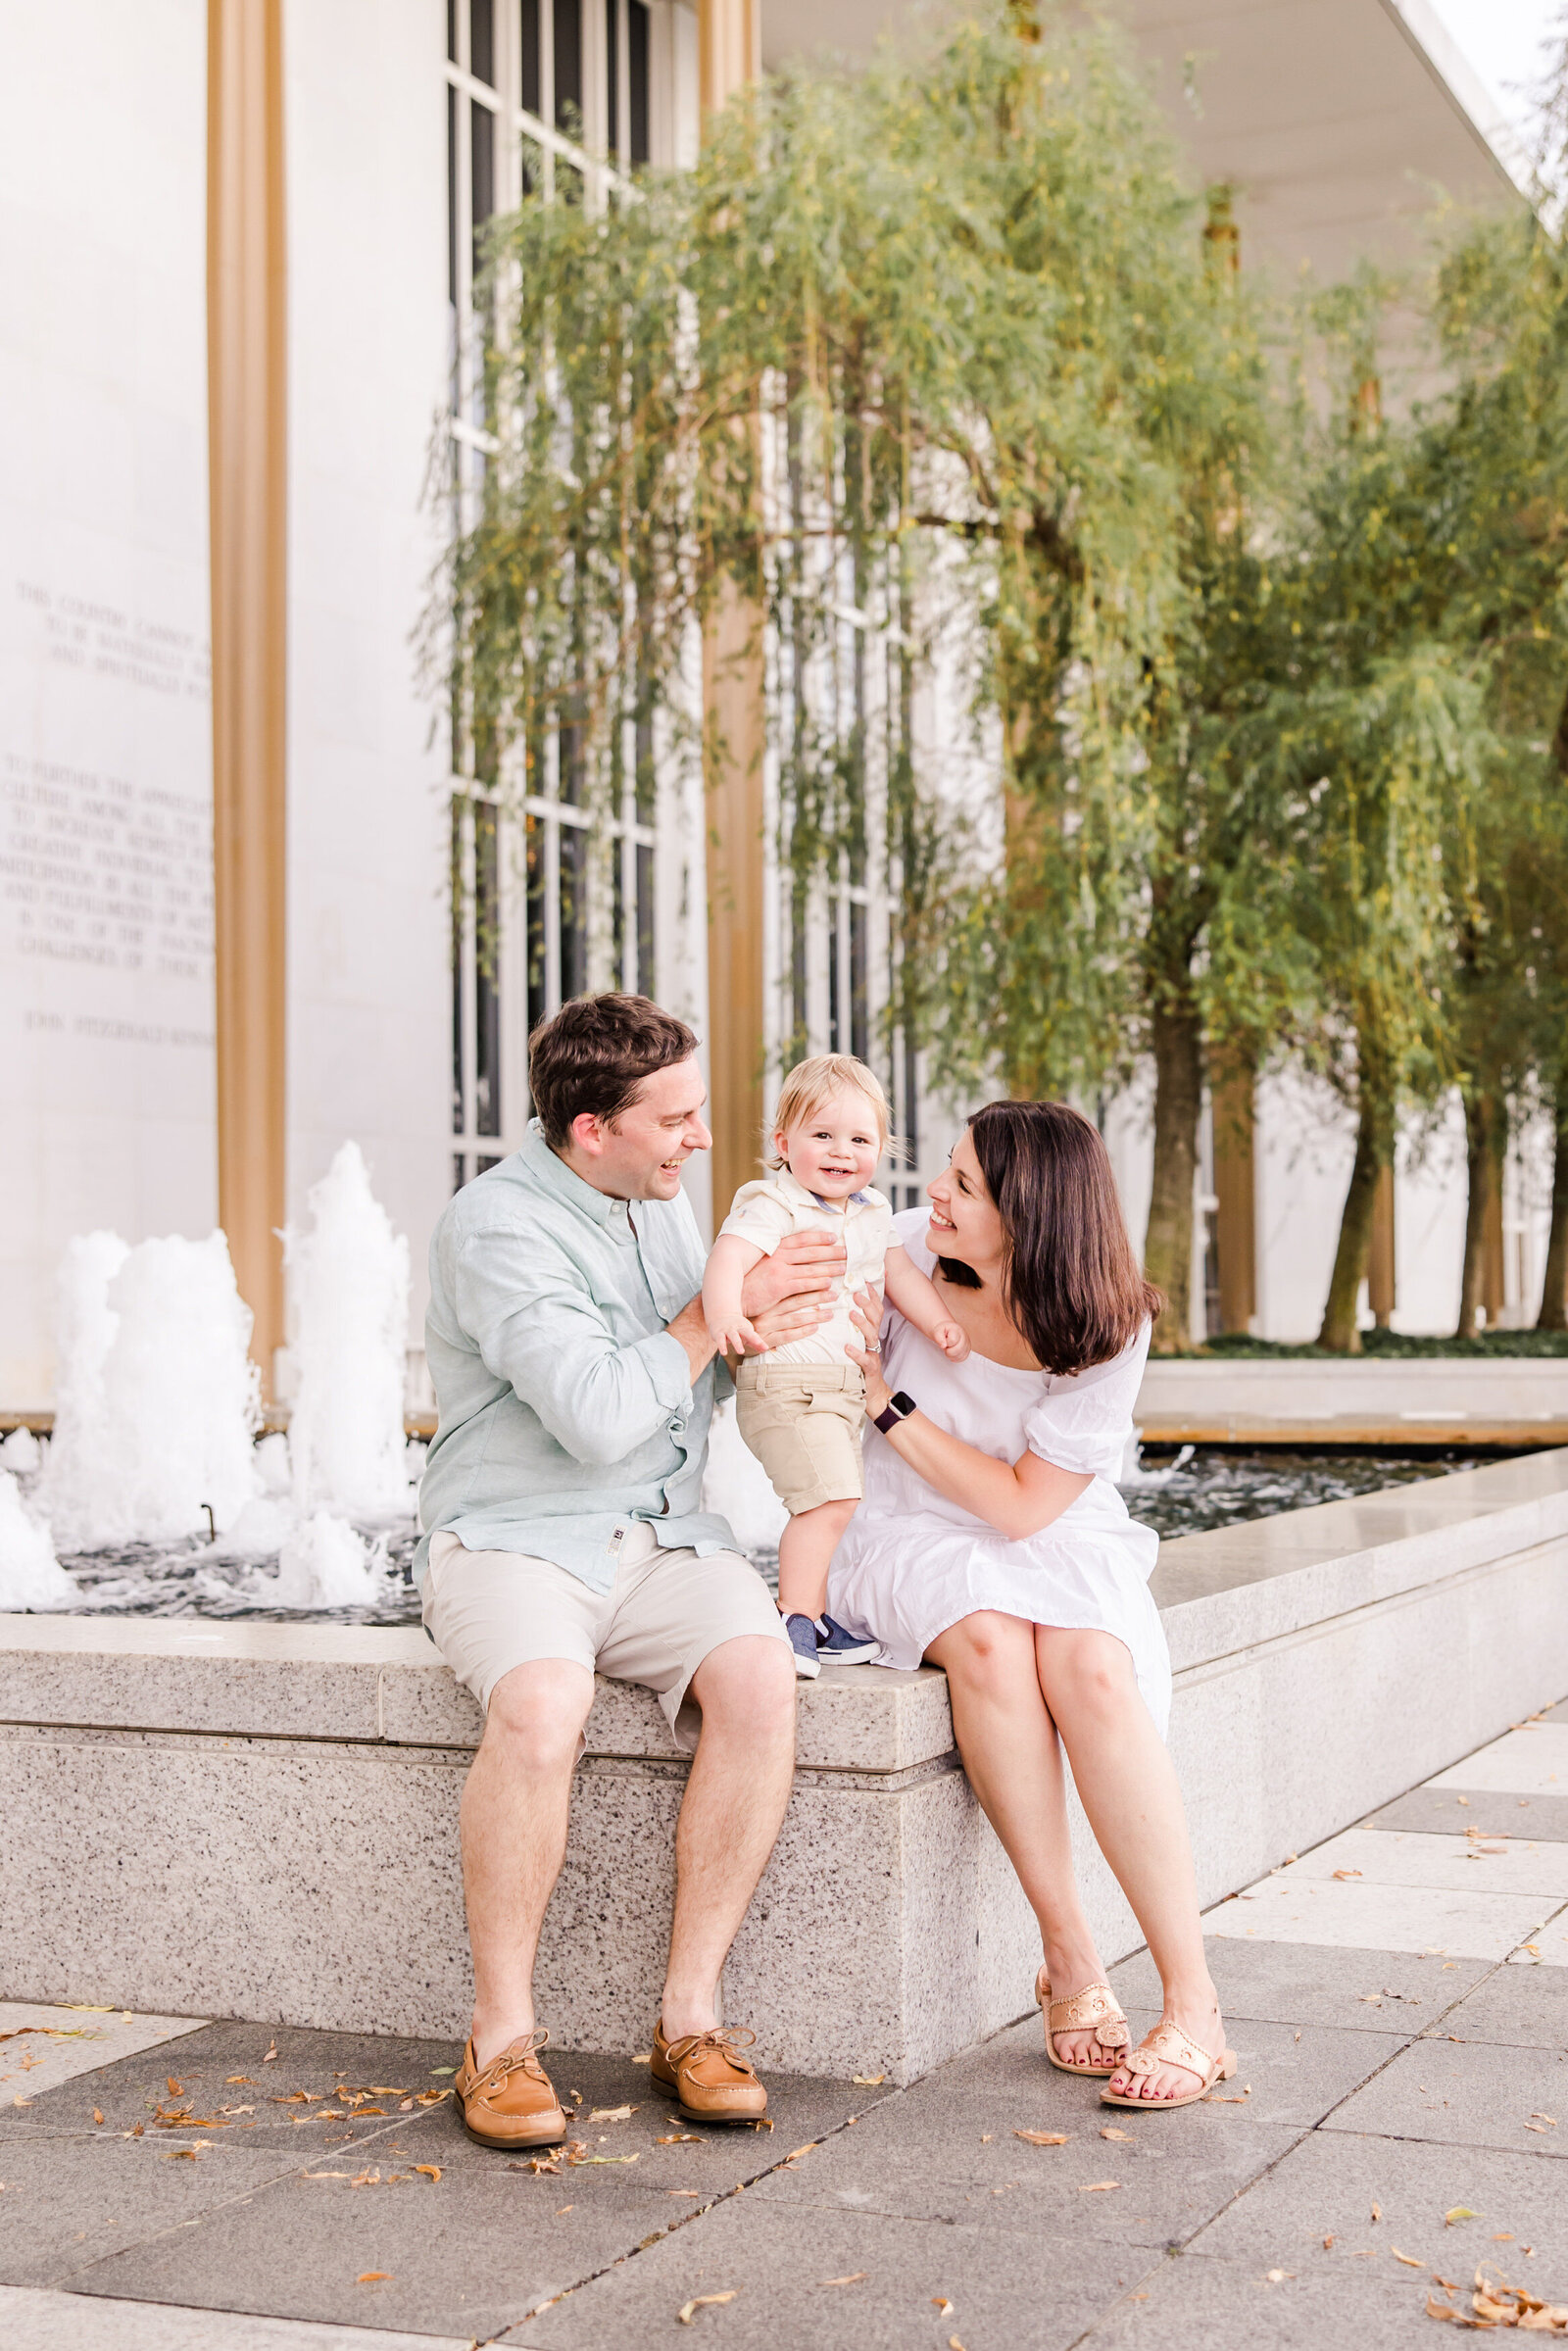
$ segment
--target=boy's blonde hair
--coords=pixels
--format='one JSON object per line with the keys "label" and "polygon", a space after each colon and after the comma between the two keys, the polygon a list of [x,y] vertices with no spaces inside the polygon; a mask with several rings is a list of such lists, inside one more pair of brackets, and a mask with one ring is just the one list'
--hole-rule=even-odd
{"label": "boy's blonde hair", "polygon": [[[798,1064],[785,1075],[769,1129],[769,1145],[776,1134],[798,1125],[836,1094],[852,1089],[865,1096],[875,1111],[880,1143],[885,1151],[890,1142],[891,1114],[886,1093],[874,1070],[857,1056],[838,1053],[815,1054]],[[776,1171],[788,1164],[771,1147],[765,1154],[765,1165]]]}

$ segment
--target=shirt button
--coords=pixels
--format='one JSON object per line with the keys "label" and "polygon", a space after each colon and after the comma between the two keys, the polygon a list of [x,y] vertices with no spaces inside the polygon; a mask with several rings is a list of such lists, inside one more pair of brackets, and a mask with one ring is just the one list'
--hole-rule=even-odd
{"label": "shirt button", "polygon": [[668,1423],[669,1432],[672,1436],[679,1437],[685,1433],[688,1425],[685,1419],[677,1416]]}

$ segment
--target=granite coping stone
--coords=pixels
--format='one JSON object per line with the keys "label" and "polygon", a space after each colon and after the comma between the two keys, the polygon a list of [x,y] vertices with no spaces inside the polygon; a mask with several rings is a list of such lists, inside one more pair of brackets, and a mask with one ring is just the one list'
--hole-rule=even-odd
{"label": "granite coping stone", "polygon": [[[479,1708],[454,1679],[420,1628],[38,1615],[0,1616],[0,1721],[472,1749],[481,1732]],[[1568,1447],[1162,1543],[1153,1581],[1177,1672],[1191,1671],[1568,1538]],[[832,1667],[801,1690],[798,1760],[806,1768],[897,1774],[953,1752],[946,1678],[931,1668],[905,1673]],[[589,1755],[682,1760],[653,1697],[640,1688],[601,1681],[585,1738]]]}

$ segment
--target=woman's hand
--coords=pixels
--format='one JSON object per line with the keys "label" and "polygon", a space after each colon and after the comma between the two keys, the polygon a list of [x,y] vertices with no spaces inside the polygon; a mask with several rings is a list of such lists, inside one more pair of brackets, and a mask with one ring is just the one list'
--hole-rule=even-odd
{"label": "woman's hand", "polygon": [[892,1394],[882,1368],[879,1337],[882,1315],[882,1298],[880,1290],[869,1286],[857,1294],[850,1310],[851,1320],[861,1334],[863,1345],[859,1347],[846,1344],[846,1355],[862,1369],[865,1379],[866,1397],[865,1408],[867,1417],[874,1420],[886,1407]]}

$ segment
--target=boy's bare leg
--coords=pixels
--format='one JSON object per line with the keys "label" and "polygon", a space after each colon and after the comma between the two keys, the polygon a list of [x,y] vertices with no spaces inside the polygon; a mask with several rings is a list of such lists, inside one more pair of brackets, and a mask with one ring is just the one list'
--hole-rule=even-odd
{"label": "boy's bare leg", "polygon": [[578,1662],[555,1658],[517,1666],[502,1678],[492,1694],[482,1742],[465,1786],[460,1814],[465,1890],[475,1985],[472,2033],[475,2061],[481,2069],[535,2023],[530,1981],[543,1917],[564,1855],[571,1778],[581,1733],[593,1701],[594,1676]]}
{"label": "boy's bare leg", "polygon": [[828,1571],[835,1548],[851,1522],[858,1503],[853,1499],[825,1503],[789,1519],[779,1543],[779,1607],[785,1616],[797,1613],[815,1619],[820,1617],[826,1602]]}
{"label": "boy's bare leg", "polygon": [[679,1818],[676,1842],[677,1894],[661,2019],[668,2040],[708,2031],[717,2023],[718,1982],[725,1958],[775,1842],[789,1797],[794,1766],[796,1680],[791,1653],[778,1639],[741,1635],[711,1650],[694,1675],[691,1690],[704,1714],[701,1735]]}

